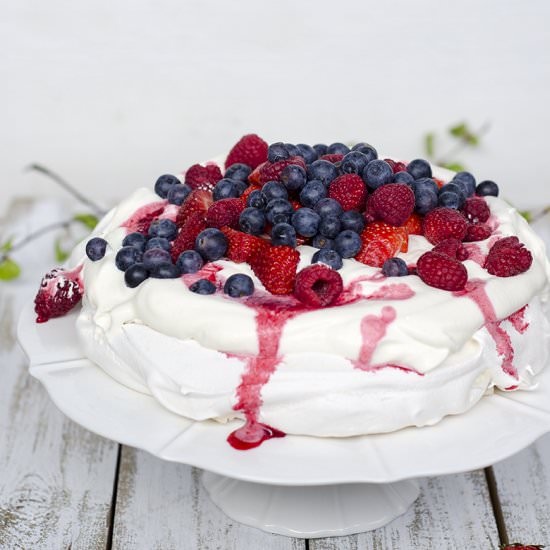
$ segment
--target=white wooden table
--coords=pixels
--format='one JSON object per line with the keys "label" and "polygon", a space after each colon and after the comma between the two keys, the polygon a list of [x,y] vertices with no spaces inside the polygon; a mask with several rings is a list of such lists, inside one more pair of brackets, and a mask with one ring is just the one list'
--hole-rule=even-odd
{"label": "white wooden table", "polygon": [[550,437],[545,437],[525,451],[489,469],[421,480],[421,496],[409,511],[384,528],[360,535],[331,539],[303,540],[271,535],[234,523],[212,504],[201,485],[199,470],[183,465],[164,462],[140,451],[108,441],[81,428],[63,416],[50,401],[40,384],[28,375],[26,359],[16,343],[16,322],[20,309],[34,294],[40,274],[28,271],[20,282],[0,283],[0,549],[48,550],[167,549],[341,550],[371,549],[496,549],[502,543],[520,541],[526,544],[550,545]]}

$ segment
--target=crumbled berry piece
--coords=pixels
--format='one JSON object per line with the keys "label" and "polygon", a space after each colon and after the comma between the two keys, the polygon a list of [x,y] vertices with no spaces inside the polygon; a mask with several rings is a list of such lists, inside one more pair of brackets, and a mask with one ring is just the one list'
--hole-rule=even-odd
{"label": "crumbled berry piece", "polygon": [[469,224],[468,226],[466,235],[464,239],[465,242],[472,242],[481,241],[489,238],[492,233],[491,228],[487,224],[483,223],[476,223],[474,224]]}
{"label": "crumbled berry piece", "polygon": [[53,318],[60,317],[69,312],[81,299],[83,291],[78,279],[72,273],[60,268],[51,271],[44,276],[34,302],[37,316],[36,323],[43,323],[48,321]]}
{"label": "crumbled berry piece", "polygon": [[489,219],[490,215],[490,211],[489,207],[484,199],[477,197],[469,197],[465,202],[462,210],[467,219],[472,223],[484,223]]}
{"label": "crumbled berry piece", "polygon": [[460,261],[464,261],[469,257],[469,253],[466,247],[457,239],[451,238],[439,242],[432,250],[433,251],[459,260]]}
{"label": "crumbled berry piece", "polygon": [[205,216],[208,209],[213,202],[212,193],[209,191],[198,189],[192,191],[180,207],[176,219],[176,223],[178,227],[182,227],[191,215],[198,212]]}
{"label": "crumbled berry piece", "polygon": [[238,163],[246,164],[247,165],[254,169],[261,164],[267,161],[268,149],[268,144],[256,134],[249,134],[242,137],[233,147],[230,151],[225,162],[225,167],[226,169],[232,165]]}
{"label": "crumbled berry piece", "polygon": [[237,228],[239,221],[239,217],[244,209],[244,204],[240,198],[226,198],[213,203],[208,209],[206,216],[207,227],[219,228],[226,226]]}
{"label": "crumbled berry piece", "polygon": [[465,237],[467,229],[467,222],[464,216],[459,212],[451,208],[440,207],[429,212],[425,217],[423,223],[423,229],[424,235],[433,245],[445,239],[454,238],[461,240]]}
{"label": "crumbled berry piece", "polygon": [[367,196],[367,189],[361,177],[356,174],[346,174],[338,177],[330,183],[328,193],[329,197],[334,199],[340,203],[344,211],[353,210],[364,210]]}
{"label": "crumbled berry piece", "polygon": [[377,188],[373,193],[371,206],[379,219],[395,226],[402,226],[413,212],[415,204],[415,197],[411,188],[402,184],[391,183]]}
{"label": "crumbled berry piece", "polygon": [[484,266],[490,274],[500,277],[511,277],[523,273],[529,269],[533,260],[531,252],[515,237],[509,237],[497,241],[489,251]]}
{"label": "crumbled berry piece", "polygon": [[295,285],[294,294],[298,300],[310,307],[326,307],[334,303],[341,293],[343,289],[343,284],[342,279],[339,273],[333,269],[323,264],[314,264],[303,269],[297,274]]}
{"label": "crumbled berry piece", "polygon": [[255,274],[262,283],[265,289],[272,294],[283,295],[292,293],[296,277],[296,273],[297,267],[300,257],[299,253],[293,248],[285,246],[277,246],[275,247],[268,247],[258,254],[254,254],[250,260],[250,264]]}
{"label": "crumbled berry piece", "polygon": [[206,166],[203,166],[199,164],[194,164],[185,172],[184,182],[192,189],[202,189],[212,191],[216,183],[221,180],[223,176],[219,167],[213,163]]}
{"label": "crumbled berry piece", "polygon": [[437,252],[429,251],[420,256],[416,266],[417,274],[427,285],[444,290],[453,291],[458,291],[464,289],[467,281],[467,271],[463,264],[458,260]]}

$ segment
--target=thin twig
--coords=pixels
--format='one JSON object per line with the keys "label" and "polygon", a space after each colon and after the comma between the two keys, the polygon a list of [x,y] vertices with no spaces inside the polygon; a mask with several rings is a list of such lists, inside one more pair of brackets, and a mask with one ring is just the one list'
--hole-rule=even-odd
{"label": "thin twig", "polygon": [[30,170],[39,172],[53,180],[60,186],[83,204],[93,209],[95,213],[101,216],[105,214],[104,210],[90,199],[85,196],[60,176],[49,169],[39,164],[34,163],[28,166],[26,170]]}
{"label": "thin twig", "polygon": [[[464,139],[460,139],[457,144],[450,149],[437,160],[436,164],[442,166],[448,163],[455,155],[459,153],[469,145],[468,141]],[[474,135],[479,138],[486,134],[490,130],[491,124],[489,121],[486,121],[479,129]]]}

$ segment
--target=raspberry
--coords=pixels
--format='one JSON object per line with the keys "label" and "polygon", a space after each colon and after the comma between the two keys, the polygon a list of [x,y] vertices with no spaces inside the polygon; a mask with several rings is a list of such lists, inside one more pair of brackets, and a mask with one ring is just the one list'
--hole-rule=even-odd
{"label": "raspberry", "polygon": [[414,193],[411,188],[403,184],[390,183],[379,187],[372,193],[372,206],[379,219],[395,226],[402,226],[413,212],[415,204],[415,198]]}
{"label": "raspberry", "polygon": [[532,253],[515,237],[509,237],[497,241],[489,251],[484,266],[490,274],[500,277],[511,277],[522,273],[528,270],[532,263]]}
{"label": "raspberry", "polygon": [[416,213],[412,213],[402,226],[404,228],[408,235],[414,234],[415,235],[422,235],[422,217]]}
{"label": "raspberry", "polygon": [[254,191],[257,190],[261,190],[261,186],[254,184],[252,184],[246,189],[240,197],[240,199],[243,203],[246,208],[247,197]]}
{"label": "raspberry", "polygon": [[[281,173],[284,168],[289,165],[294,164],[298,165],[305,169],[305,165],[304,160],[300,157],[290,157],[290,158],[273,163],[267,162],[260,168],[258,178],[258,183],[263,184],[273,180],[278,180]],[[250,181],[257,182],[251,179],[254,173],[249,178]]]}
{"label": "raspberry", "polygon": [[213,203],[208,209],[206,216],[207,227],[220,228],[226,226],[237,228],[239,221],[239,217],[245,206],[240,198],[226,198]]}
{"label": "raspberry", "polygon": [[227,227],[223,227],[221,230],[227,238],[228,242],[228,247],[225,255],[231,260],[237,263],[241,263],[249,261],[253,255],[260,253],[270,245],[264,240],[258,237],[243,233],[243,232]]}
{"label": "raspberry", "polygon": [[362,210],[365,208],[367,196],[367,189],[361,177],[356,174],[346,174],[338,177],[329,184],[328,194],[330,198],[334,199],[340,203],[344,211],[353,210]]}
{"label": "raspberry", "polygon": [[369,224],[361,234],[362,244],[361,250],[355,257],[356,260],[368,265],[376,267],[381,267],[387,259],[395,256],[397,252],[407,248],[408,242],[408,236],[404,229],[399,227],[395,227],[381,221],[377,221]]}
{"label": "raspberry", "polygon": [[338,154],[334,153],[332,154],[327,154],[323,155],[318,159],[322,160],[326,160],[332,163],[336,163],[342,161],[342,160],[344,156],[343,154]]}
{"label": "raspberry", "polygon": [[370,224],[378,219],[373,203],[372,198],[372,194],[367,196],[366,205],[364,215],[364,217],[366,224]]}
{"label": "raspberry", "polygon": [[72,273],[60,268],[51,271],[44,276],[34,302],[37,316],[36,323],[43,323],[48,321],[53,318],[60,317],[69,312],[80,300],[83,294],[83,290],[76,276]]}
{"label": "raspberry", "polygon": [[444,207],[440,207],[431,211],[424,217],[423,228],[424,235],[432,244],[436,244],[441,241],[450,238],[455,238],[462,241],[466,234],[467,228],[467,222],[464,216],[459,212],[453,209]]}
{"label": "raspberry", "polygon": [[457,259],[460,261],[466,260],[469,256],[469,252],[463,244],[457,239],[451,238],[440,242],[433,247],[432,251]]}
{"label": "raspberry", "polygon": [[202,166],[199,164],[195,164],[186,171],[184,182],[193,189],[203,189],[212,191],[216,183],[222,179],[222,174],[220,169],[217,165],[213,164]]}
{"label": "raspberry", "polygon": [[250,264],[254,272],[268,292],[277,295],[283,295],[292,293],[296,277],[296,271],[300,256],[298,251],[288,246],[281,246],[271,247],[271,246],[254,255],[250,260]]}
{"label": "raspberry", "polygon": [[254,169],[259,165],[267,160],[268,144],[256,134],[249,134],[242,137],[233,147],[230,151],[225,162],[225,167],[226,169],[233,164],[238,163],[243,163]]}
{"label": "raspberry", "polygon": [[151,223],[155,220],[164,212],[164,208],[159,208],[159,209],[149,213],[145,216],[137,221],[133,229],[134,231],[145,235],[148,233]]}
{"label": "raspberry", "polygon": [[384,159],[384,161],[389,164],[391,168],[393,173],[395,173],[395,167],[396,163],[394,160],[387,158]]}
{"label": "raspberry", "polygon": [[466,200],[462,210],[464,214],[469,221],[473,223],[484,223],[489,219],[490,215],[490,211],[489,207],[484,199],[476,197],[471,197]]}
{"label": "raspberry", "polygon": [[208,227],[207,223],[203,212],[193,212],[187,219],[183,225],[178,235],[172,244],[171,253],[172,259],[175,263],[181,253],[187,250],[193,250],[195,247],[195,240],[199,233]]}
{"label": "raspberry", "polygon": [[477,223],[473,224],[469,224],[467,228],[467,232],[464,241],[467,242],[481,241],[487,239],[492,234],[492,230],[487,224],[483,223]]}
{"label": "raspberry", "polygon": [[176,219],[176,224],[180,227],[182,227],[189,217],[195,212],[199,212],[205,215],[208,209],[213,202],[212,194],[210,191],[199,189],[191,191],[191,192],[180,207]]}
{"label": "raspberry", "polygon": [[333,304],[340,295],[343,289],[343,282],[339,273],[333,269],[321,264],[314,264],[303,269],[297,274],[295,284],[294,294],[296,298],[306,305],[312,307],[325,307]]}
{"label": "raspberry", "polygon": [[467,281],[467,271],[463,264],[458,260],[437,252],[429,251],[420,256],[416,266],[417,274],[427,285],[444,290],[453,291],[458,291],[464,289]]}
{"label": "raspberry", "polygon": [[394,174],[400,172],[405,171],[407,170],[407,166],[405,163],[401,162],[395,162],[393,169]]}
{"label": "raspberry", "polygon": [[266,161],[254,169],[248,177],[248,179],[249,183],[255,185],[260,185],[261,187],[261,179],[260,175],[262,171],[270,163]]}

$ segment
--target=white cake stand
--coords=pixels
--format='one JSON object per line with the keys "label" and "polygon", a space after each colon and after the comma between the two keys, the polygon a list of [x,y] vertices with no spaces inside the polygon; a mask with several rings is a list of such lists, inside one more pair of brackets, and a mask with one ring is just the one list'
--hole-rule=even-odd
{"label": "white cake stand", "polygon": [[31,374],[42,382],[54,402],[68,417],[89,430],[112,440],[145,450],[162,459],[189,464],[204,469],[203,482],[212,500],[232,519],[273,533],[310,538],[351,534],[378,528],[405,512],[418,496],[418,487],[413,478],[454,473],[481,468],[508,457],[522,449],[550,430],[550,368],[541,374],[539,388],[531,392],[498,393],[485,398],[468,413],[447,418],[433,427],[405,429],[394,433],[340,439],[293,436],[268,441],[258,448],[247,451],[235,451],[225,440],[239,423],[195,422],[168,411],[150,396],[133,391],[121,385],[84,357],[78,345],[75,327],[76,313],[41,325],[35,324],[31,303],[22,313],[18,329],[19,340],[29,358]]}

